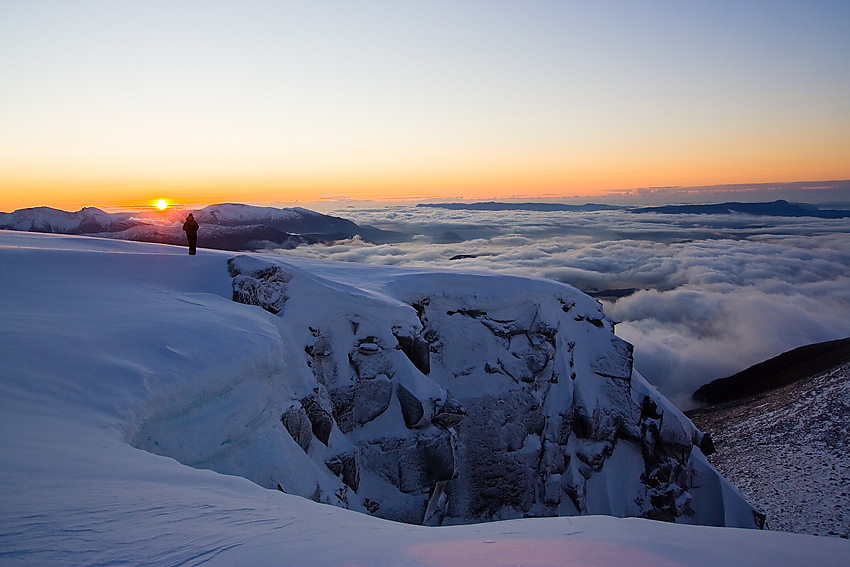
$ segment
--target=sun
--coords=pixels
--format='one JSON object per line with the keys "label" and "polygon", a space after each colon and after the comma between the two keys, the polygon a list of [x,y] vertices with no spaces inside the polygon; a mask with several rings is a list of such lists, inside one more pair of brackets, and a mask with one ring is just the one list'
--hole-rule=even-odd
{"label": "sun", "polygon": [[159,199],[154,203],[154,207],[160,210],[164,210],[168,208],[168,202],[164,199]]}

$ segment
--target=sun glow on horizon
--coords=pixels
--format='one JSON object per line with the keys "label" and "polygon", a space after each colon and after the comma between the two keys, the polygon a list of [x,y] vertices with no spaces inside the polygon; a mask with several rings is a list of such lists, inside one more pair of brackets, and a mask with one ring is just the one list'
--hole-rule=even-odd
{"label": "sun glow on horizon", "polygon": [[35,206],[136,208],[165,213],[192,205],[225,202],[314,202],[342,195],[355,200],[480,199],[598,196],[641,188],[850,179],[850,113],[847,109],[850,3],[698,3],[671,10],[662,3],[547,2],[491,3],[344,3],[332,19],[322,5],[308,2],[206,3],[202,15],[192,3],[64,3],[56,14],[25,0],[6,0],[0,9],[0,125],[0,212]]}
{"label": "sun glow on horizon", "polygon": [[161,210],[165,210],[169,207],[169,203],[164,199],[158,199],[153,205],[156,209]]}

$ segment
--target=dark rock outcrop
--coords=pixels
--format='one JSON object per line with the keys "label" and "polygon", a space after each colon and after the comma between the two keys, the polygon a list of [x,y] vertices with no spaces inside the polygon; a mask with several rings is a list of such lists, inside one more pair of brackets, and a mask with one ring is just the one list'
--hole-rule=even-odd
{"label": "dark rock outcrop", "polygon": [[394,334],[398,342],[398,347],[411,361],[418,370],[426,375],[430,373],[430,343],[420,336],[411,336]]}
{"label": "dark rock outcrop", "polygon": [[300,402],[311,424],[311,428],[314,436],[325,445],[328,445],[330,435],[334,425],[334,419],[332,414],[324,408],[317,395],[312,395],[302,399]]}
{"label": "dark rock outcrop", "polygon": [[441,429],[447,430],[458,426],[465,418],[467,414],[462,404],[457,401],[448,391],[447,393],[446,400],[440,404],[435,413],[431,419],[432,423]]}
{"label": "dark rock outcrop", "polygon": [[286,286],[292,276],[278,266],[265,266],[257,263],[247,256],[228,259],[228,269],[232,278],[233,300],[240,303],[259,306],[274,314],[279,313],[287,299]]}
{"label": "dark rock outcrop", "polygon": [[308,450],[313,437],[313,425],[304,409],[300,405],[289,409],[281,416],[281,421],[287,430],[299,446],[306,452]]}
{"label": "dark rock outcrop", "polygon": [[359,477],[359,470],[356,453],[352,451],[343,454],[337,455],[327,460],[325,463],[328,468],[335,476],[340,477],[343,483],[349,487],[355,492],[357,492],[360,480]]}
{"label": "dark rock outcrop", "polygon": [[396,394],[398,399],[406,427],[411,429],[421,425],[425,413],[423,403],[413,394],[403,386],[399,385],[396,390]]}

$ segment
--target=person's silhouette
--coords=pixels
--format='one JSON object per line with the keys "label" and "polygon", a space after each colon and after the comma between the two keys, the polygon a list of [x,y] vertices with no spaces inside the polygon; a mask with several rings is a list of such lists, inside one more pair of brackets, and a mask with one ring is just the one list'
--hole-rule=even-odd
{"label": "person's silhouette", "polygon": [[186,232],[189,248],[189,255],[196,255],[197,235],[199,225],[194,218],[192,213],[189,213],[183,225],[182,229]]}

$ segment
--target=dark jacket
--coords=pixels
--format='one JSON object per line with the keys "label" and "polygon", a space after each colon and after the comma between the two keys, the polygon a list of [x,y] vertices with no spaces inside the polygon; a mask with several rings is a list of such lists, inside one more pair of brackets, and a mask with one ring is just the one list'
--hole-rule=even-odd
{"label": "dark jacket", "polygon": [[199,226],[197,222],[194,218],[187,218],[183,225],[182,229],[188,233],[186,234],[193,235],[197,234]]}

